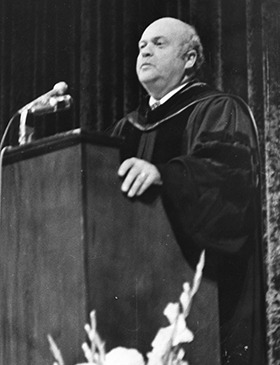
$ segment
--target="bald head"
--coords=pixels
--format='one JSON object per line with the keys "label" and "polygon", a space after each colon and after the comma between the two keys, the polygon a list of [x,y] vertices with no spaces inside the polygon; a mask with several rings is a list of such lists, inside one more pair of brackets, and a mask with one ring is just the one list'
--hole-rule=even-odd
{"label": "bald head", "polygon": [[178,19],[169,17],[164,17],[166,18],[161,18],[155,21],[148,26],[143,33],[142,37],[143,35],[145,38],[145,35],[156,30],[163,33],[168,32],[169,34],[180,42],[188,41],[195,32],[194,28],[189,25]]}
{"label": "bald head", "polygon": [[137,74],[140,81],[149,94],[157,98],[161,97],[187,80],[195,71],[202,58],[202,49],[199,38],[194,28],[178,19],[166,17],[157,20],[148,26],[143,33],[139,43],[139,55],[137,61]]}

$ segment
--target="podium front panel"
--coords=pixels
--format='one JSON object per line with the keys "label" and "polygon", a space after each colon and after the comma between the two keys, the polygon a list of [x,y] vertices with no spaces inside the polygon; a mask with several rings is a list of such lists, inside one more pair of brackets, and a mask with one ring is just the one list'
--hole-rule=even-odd
{"label": "podium front panel", "polygon": [[[86,337],[84,326],[91,310],[96,310],[98,331],[105,342],[107,351],[114,347],[120,346],[138,348],[144,355],[151,350],[151,343],[159,328],[168,324],[162,312],[168,303],[178,301],[184,281],[192,282],[194,269],[183,254],[176,240],[159,195],[147,200],[129,200],[120,191],[121,183],[117,175],[119,163],[119,149],[109,144],[97,143],[78,137],[75,143],[68,144],[58,139],[57,146],[41,153],[28,153],[28,157],[4,165],[2,204],[0,257],[0,364],[44,365],[53,363],[46,334],[51,334],[61,350],[66,365],[74,365],[85,360],[80,346]],[[187,358],[191,365],[216,365],[220,364],[219,345],[219,327],[216,282],[204,277],[195,299],[187,322],[189,327],[194,333],[194,341],[186,346]]]}
{"label": "podium front panel", "polygon": [[81,341],[84,337],[83,325],[87,318],[85,313],[86,303],[83,232],[83,214],[81,168],[81,145],[71,147],[9,164],[4,167],[2,205],[0,260],[0,283],[1,287],[0,306],[0,364],[44,365],[53,363],[46,334],[51,334],[55,339],[62,350],[65,364],[75,364],[81,357]]}

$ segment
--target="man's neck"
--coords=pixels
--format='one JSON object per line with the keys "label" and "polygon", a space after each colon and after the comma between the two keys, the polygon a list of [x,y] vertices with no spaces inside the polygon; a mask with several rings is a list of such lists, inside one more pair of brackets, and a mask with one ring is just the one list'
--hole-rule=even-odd
{"label": "man's neck", "polygon": [[162,97],[158,99],[157,99],[151,95],[150,97],[149,104],[150,106],[158,102],[160,102],[160,105],[164,103],[168,100],[175,94],[183,88],[188,82],[187,80],[185,83],[181,84],[175,88],[170,91]]}
{"label": "man's neck", "polygon": [[142,86],[145,88],[149,95],[153,97],[154,99],[159,100],[163,98],[168,94],[179,88],[183,85],[185,85],[193,79],[192,75],[185,75],[187,74],[183,75],[181,79],[177,80],[177,82],[173,85],[162,85],[162,84],[161,80],[155,81],[149,83],[143,84],[142,82]]}

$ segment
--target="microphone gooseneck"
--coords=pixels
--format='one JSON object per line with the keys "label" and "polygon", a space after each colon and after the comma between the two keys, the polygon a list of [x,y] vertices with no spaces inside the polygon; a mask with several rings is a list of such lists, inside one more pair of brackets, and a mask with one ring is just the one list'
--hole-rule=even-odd
{"label": "microphone gooseneck", "polygon": [[62,81],[54,85],[53,89],[32,101],[19,110],[18,113],[20,115],[19,134],[19,138],[18,140],[20,145],[24,144],[31,141],[33,132],[29,131],[26,125],[27,116],[28,114],[41,115],[62,111],[70,108],[72,103],[72,99],[70,95],[64,95],[67,89],[68,89],[68,85],[63,81]]}
{"label": "microphone gooseneck", "polygon": [[36,115],[43,115],[43,114],[56,112],[68,109],[72,104],[72,99],[70,95],[64,95],[68,88],[68,85],[64,81],[60,81],[54,85],[53,89],[30,102],[14,113],[8,122],[0,141],[0,152],[4,147],[5,140],[12,124],[15,119],[19,114],[21,116],[22,124],[22,131],[25,127],[25,120],[28,113],[32,113]]}
{"label": "microphone gooseneck", "polygon": [[72,104],[72,97],[69,95],[62,95],[60,96],[53,96],[48,99],[47,102],[43,102],[37,103],[28,110],[29,113],[36,115],[41,115],[63,111],[70,108]]}
{"label": "microphone gooseneck", "polygon": [[56,96],[64,95],[68,88],[68,85],[63,81],[60,82],[56,83],[52,89],[46,93],[40,96],[27,104],[20,109],[19,109],[17,113],[20,114],[24,111],[28,110],[28,112],[37,105],[39,104],[41,105],[46,104],[48,103],[50,98]]}

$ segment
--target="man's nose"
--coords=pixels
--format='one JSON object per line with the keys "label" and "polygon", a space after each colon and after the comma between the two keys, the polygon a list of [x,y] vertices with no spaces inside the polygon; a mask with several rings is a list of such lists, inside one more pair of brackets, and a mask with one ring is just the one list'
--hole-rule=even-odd
{"label": "man's nose", "polygon": [[143,57],[147,57],[151,56],[153,52],[152,47],[150,44],[148,44],[146,45],[140,49],[140,53],[142,56]]}

